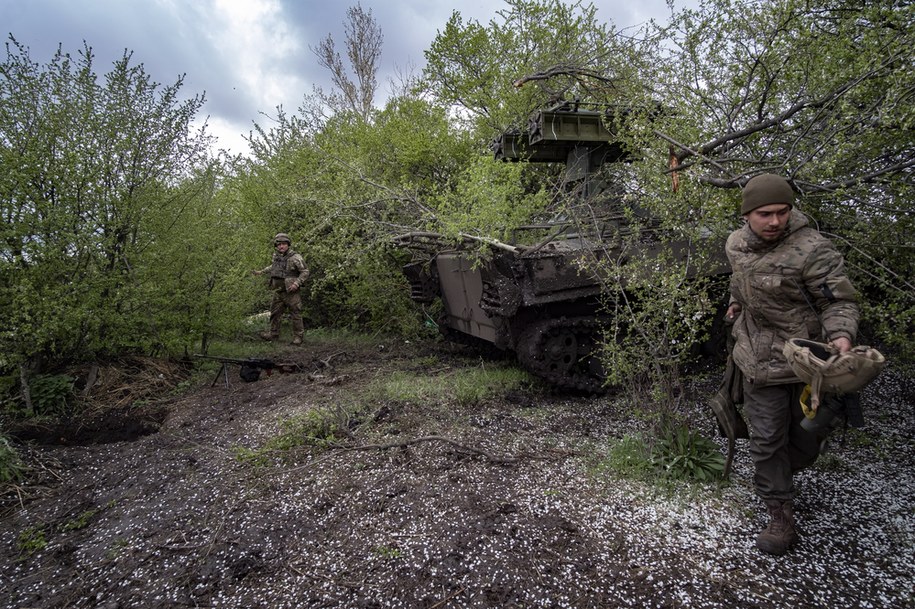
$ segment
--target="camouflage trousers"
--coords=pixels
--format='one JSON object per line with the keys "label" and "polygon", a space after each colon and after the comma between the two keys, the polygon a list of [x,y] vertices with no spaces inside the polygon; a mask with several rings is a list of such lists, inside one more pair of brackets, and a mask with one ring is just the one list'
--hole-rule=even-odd
{"label": "camouflage trousers", "polygon": [[744,380],[744,412],[748,419],[750,430],[750,453],[755,466],[754,483],[757,494],[765,501],[776,500],[782,502],[792,499],[796,493],[793,481],[793,474],[813,464],[819,455],[821,438],[803,429],[800,424],[804,417],[799,400],[805,384],[799,383],[763,386],[756,386]]}
{"label": "camouflage trousers", "polygon": [[302,338],[304,331],[304,325],[301,313],[302,307],[301,291],[290,292],[276,290],[271,303],[270,314],[270,333],[274,338],[278,338],[280,334],[281,324],[284,313],[288,312],[291,318],[292,323],[293,337]]}

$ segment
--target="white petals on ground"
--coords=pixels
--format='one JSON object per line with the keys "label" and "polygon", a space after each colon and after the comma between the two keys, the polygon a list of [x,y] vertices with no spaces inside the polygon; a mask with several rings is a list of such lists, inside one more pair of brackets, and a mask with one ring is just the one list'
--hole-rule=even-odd
{"label": "white petals on ground", "polygon": [[[523,455],[512,463],[493,463],[451,444],[432,441],[387,450],[279,451],[260,466],[237,457],[239,447],[255,449],[280,432],[283,419],[342,396],[346,386],[334,389],[287,375],[226,389],[216,387],[179,401],[163,431],[132,443],[40,449],[62,462],[61,478],[3,517],[0,545],[5,563],[0,586],[0,607],[297,607],[396,608],[438,607],[613,608],[759,608],[806,607],[898,609],[915,606],[915,384],[889,369],[865,392],[867,426],[833,446],[816,467],[800,475],[796,509],[802,542],[780,559],[757,552],[754,537],[765,524],[763,510],[752,492],[752,468],[744,441],[740,441],[731,484],[724,487],[678,485],[668,492],[640,482],[613,479],[593,466],[608,439],[643,427],[613,399],[566,398],[525,395],[470,407],[390,403],[384,422],[373,425],[386,443],[439,434],[493,456]],[[697,397],[688,407],[697,427],[711,436],[712,416]],[[21,549],[25,539],[40,532],[46,544],[29,555]]]}

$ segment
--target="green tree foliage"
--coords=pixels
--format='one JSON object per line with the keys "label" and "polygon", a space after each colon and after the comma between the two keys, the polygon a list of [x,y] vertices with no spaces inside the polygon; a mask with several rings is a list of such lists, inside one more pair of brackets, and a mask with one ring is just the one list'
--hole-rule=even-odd
{"label": "green tree foliage", "polygon": [[59,49],[46,65],[31,60],[28,50],[11,37],[0,73],[0,210],[3,220],[0,230],[0,310],[5,322],[0,341],[0,367],[7,369],[17,365],[36,370],[70,361],[130,350],[154,351],[179,348],[204,335],[209,298],[228,296],[215,279],[213,260],[232,248],[221,237],[239,232],[213,200],[219,168],[208,159],[208,136],[190,126],[204,98],[181,99],[182,78],[167,86],[158,85],[125,53],[102,78],[96,74],[91,48],[85,45],[75,58]]}
{"label": "green tree foliage", "polygon": [[[478,134],[498,126],[522,125],[529,111],[552,100],[580,100],[608,110],[607,126],[630,153],[626,168],[604,167],[602,177],[624,193],[611,202],[629,225],[624,241],[634,246],[654,231],[674,246],[662,257],[677,258],[675,244],[684,240],[698,245],[690,259],[658,266],[656,259],[630,257],[625,271],[615,267],[617,243],[607,243],[603,277],[626,276],[625,299],[610,288],[608,303],[620,327],[654,329],[634,344],[635,333],[609,345],[611,361],[636,361],[629,354],[651,354],[658,361],[674,361],[681,348],[658,355],[657,348],[696,333],[695,318],[714,311],[715,298],[703,283],[682,280],[714,262],[716,240],[737,226],[738,187],[757,172],[772,171],[787,175],[802,194],[800,207],[842,243],[862,293],[879,294],[880,308],[864,303],[869,320],[884,328],[883,340],[908,343],[911,332],[891,332],[893,325],[911,329],[915,292],[912,288],[912,158],[912,73],[905,58],[912,48],[913,7],[902,2],[854,3],[833,0],[761,2],[750,0],[714,0],[676,14],[670,26],[653,25],[629,36],[595,23],[593,7],[542,1],[509,0],[489,26],[464,21],[456,12],[427,52],[426,87],[438,100],[456,107]],[[597,200],[574,200],[571,206],[558,196],[553,204],[582,227],[600,214]],[[704,311],[684,311],[672,317],[674,301],[702,304]],[[544,190],[551,187],[552,174],[531,172]],[[561,176],[552,184],[570,186],[569,176]],[[639,306],[618,307],[622,300]]]}
{"label": "green tree foliage", "polygon": [[390,100],[384,109],[373,112],[371,123],[352,113],[339,114],[306,125],[305,119],[280,113],[271,129],[258,128],[252,138],[255,155],[229,185],[246,203],[264,243],[280,228],[288,232],[312,269],[306,315],[313,323],[341,324],[394,331],[416,331],[408,310],[408,290],[399,269],[399,253],[391,249],[391,236],[436,220],[436,211],[428,205],[431,197],[452,188],[453,173],[470,159],[468,141],[450,127],[443,110],[421,100],[397,98]]}
{"label": "green tree foliage", "polygon": [[488,139],[504,129],[524,126],[531,111],[561,100],[581,98],[587,101],[605,101],[609,90],[621,101],[644,93],[645,79],[652,66],[652,50],[656,40],[625,35],[598,21],[594,5],[578,1],[569,3],[558,0],[505,0],[505,7],[485,26],[473,20],[466,22],[456,11],[426,52],[427,65],[424,70],[425,88],[441,103],[459,108],[482,137]]}
{"label": "green tree foliage", "polygon": [[[915,111],[911,102],[915,86],[910,57],[915,39],[915,8],[908,2],[890,1],[855,3],[838,0],[760,2],[745,0],[716,0],[680,13],[669,33],[678,47],[677,61],[671,61],[664,80],[668,99],[679,101],[678,111],[662,118],[644,138],[646,145],[662,136],[663,144],[654,146],[656,157],[670,143],[683,175],[701,185],[734,188],[756,173],[768,171],[786,175],[802,195],[798,205],[844,248],[854,281],[864,295],[865,314],[884,340],[912,350],[910,337],[915,326],[914,242],[913,173],[915,166]],[[717,197],[722,209],[735,209],[737,193]]]}
{"label": "green tree foliage", "polygon": [[528,190],[524,178],[527,169],[522,165],[494,163],[492,157],[474,155],[465,169],[455,177],[455,188],[441,193],[432,199],[438,221],[430,227],[457,241],[464,237],[478,238],[482,244],[488,239],[511,241],[516,239],[515,228],[528,223],[548,210],[552,201],[549,193],[546,189]]}
{"label": "green tree foliage", "polygon": [[144,320],[139,329],[148,345],[146,351],[172,353],[186,351],[196,344],[205,353],[213,337],[232,335],[244,327],[241,323],[250,315],[261,311],[253,304],[256,294],[263,294],[262,282],[250,276],[250,269],[264,267],[264,246],[256,250],[248,234],[247,211],[225,186],[222,165],[213,162],[172,190],[171,198],[185,201],[185,206],[177,211],[169,205],[156,206],[150,210],[148,228],[156,237],[156,241],[139,254],[131,286],[136,300],[144,306],[135,313]]}
{"label": "green tree foliage", "polygon": [[[693,112],[675,117],[699,129],[689,137],[706,137],[705,143],[677,150],[680,161],[703,162],[703,180],[713,185],[732,186],[749,174],[769,170],[790,175],[800,191],[811,194],[826,193],[853,186],[886,194],[884,184],[898,184],[912,166],[910,132],[913,110],[905,101],[911,93],[913,77],[907,65],[915,19],[912,7],[896,2],[852,3],[822,0],[816,2],[732,0],[718,0],[706,4],[701,11],[684,11],[675,23],[674,39],[686,60],[675,64],[666,78],[670,96],[681,98]],[[867,195],[857,202],[867,204]]]}

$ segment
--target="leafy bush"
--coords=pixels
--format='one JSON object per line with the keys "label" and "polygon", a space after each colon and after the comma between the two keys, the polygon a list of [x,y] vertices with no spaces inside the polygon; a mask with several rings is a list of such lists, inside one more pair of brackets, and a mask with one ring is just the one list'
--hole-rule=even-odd
{"label": "leafy bush", "polygon": [[631,478],[646,480],[660,476],[665,479],[704,482],[720,479],[723,475],[725,459],[715,443],[682,424],[668,426],[659,438],[650,437],[646,434],[628,435],[612,444],[603,466],[620,475]]}
{"label": "leafy bush", "polygon": [[[180,93],[183,78],[164,86],[151,80],[141,64],[133,64],[133,54],[126,50],[105,75],[97,74],[92,48],[86,44],[74,54],[59,48],[48,62],[33,61],[28,48],[10,36],[5,58],[0,58],[0,96],[4,100],[0,123],[5,153],[0,157],[5,220],[2,227],[5,254],[0,263],[0,314],[4,319],[4,331],[0,333],[0,367],[43,362],[53,365],[129,350],[156,350],[165,345],[186,346],[203,328],[203,321],[218,317],[217,307],[238,302],[237,267],[224,262],[241,258],[232,248],[243,231],[225,229],[235,217],[228,206],[211,204],[220,167],[210,159],[208,135],[191,127],[205,99]],[[221,277],[227,267],[236,272],[232,278]]]}
{"label": "leafy bush", "polygon": [[705,482],[721,478],[724,472],[725,458],[715,443],[685,426],[681,425],[671,429],[652,449],[652,460],[658,470],[667,477],[678,479],[689,479]]}
{"label": "leafy bush", "polygon": [[33,376],[29,382],[29,387],[33,408],[36,414],[50,416],[67,416],[72,414],[75,398],[73,387],[75,379],[69,375],[61,374],[57,375],[44,374]]}
{"label": "leafy bush", "polygon": [[17,452],[6,437],[0,435],[0,483],[7,483],[14,482],[21,479],[24,473],[24,466]]}

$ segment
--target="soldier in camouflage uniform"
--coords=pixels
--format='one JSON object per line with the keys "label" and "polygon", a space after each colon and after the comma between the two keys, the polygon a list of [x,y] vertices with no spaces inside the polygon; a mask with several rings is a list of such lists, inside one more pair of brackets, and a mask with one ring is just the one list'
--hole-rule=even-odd
{"label": "soldier in camouflage uniform", "polygon": [[301,311],[302,307],[301,292],[302,286],[309,275],[309,271],[300,255],[291,249],[291,240],[287,234],[279,233],[274,237],[274,252],[272,264],[263,269],[254,271],[255,275],[270,274],[269,287],[274,292],[270,313],[270,331],[260,334],[266,341],[279,339],[282,316],[288,310],[292,320],[293,334],[292,345],[300,345],[303,339],[304,327]]}
{"label": "soldier in camouflage uniform", "polygon": [[818,458],[822,439],[800,427],[803,414],[799,401],[804,385],[791,369],[781,351],[787,339],[798,338],[830,342],[842,352],[850,350],[857,331],[858,313],[855,291],[845,274],[843,257],[829,240],[809,225],[807,217],[793,208],[795,194],[786,179],[767,173],[750,179],[742,192],[742,213],[746,225],[730,234],[725,248],[733,271],[730,288],[731,296],[726,318],[733,321],[734,361],[743,373],[744,409],[751,427],[750,451],[755,467],[754,483],[757,493],[765,503],[771,522],[756,540],[759,550],[780,556],[798,540],[794,517],[794,473],[812,464]]}

